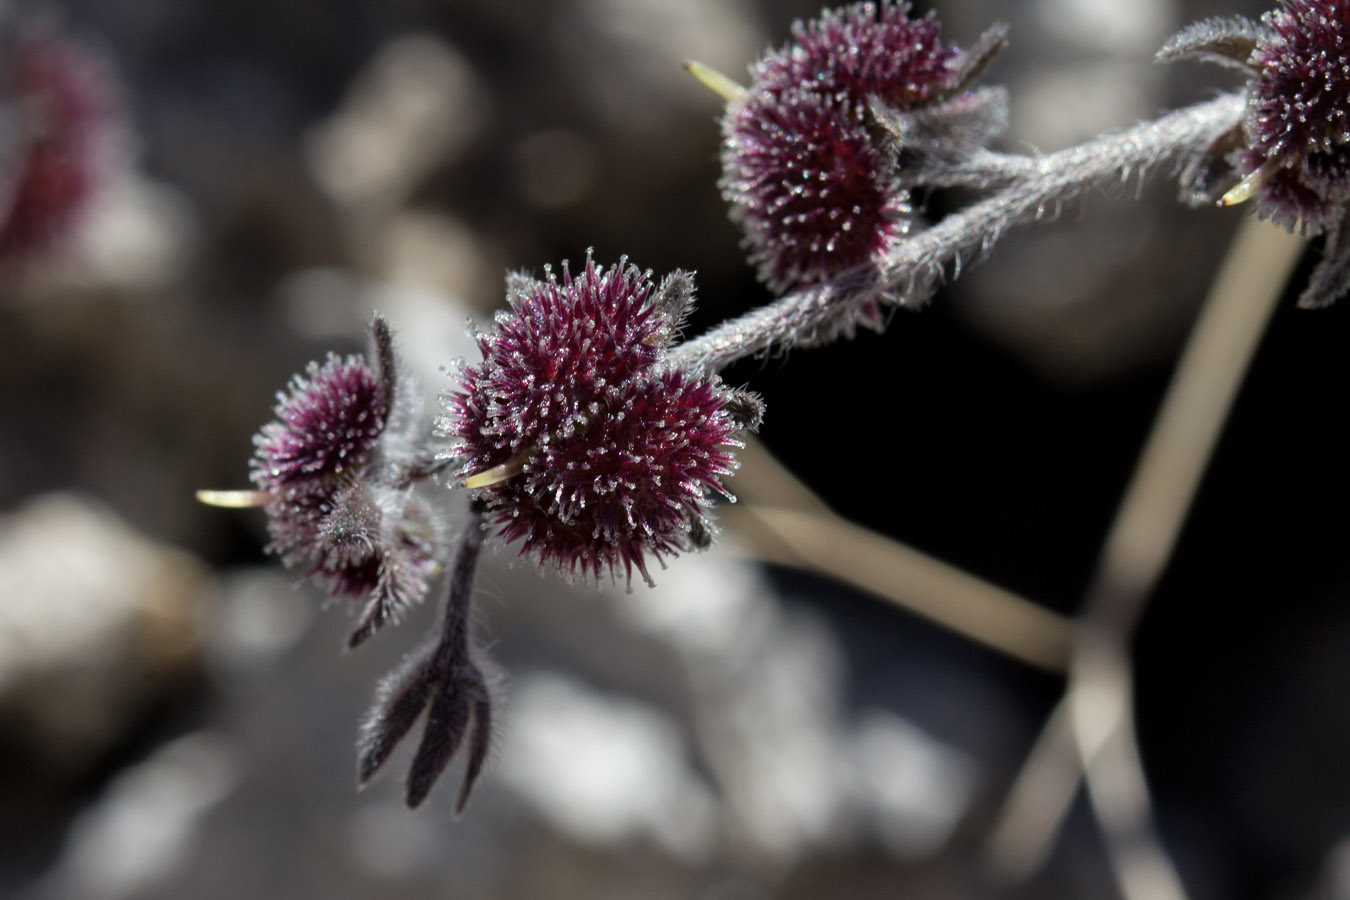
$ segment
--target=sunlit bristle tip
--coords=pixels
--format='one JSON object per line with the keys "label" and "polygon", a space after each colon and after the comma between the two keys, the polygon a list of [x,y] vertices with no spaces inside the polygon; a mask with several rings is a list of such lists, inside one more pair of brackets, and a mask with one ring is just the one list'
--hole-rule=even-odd
{"label": "sunlit bristle tip", "polygon": [[506,462],[470,476],[465,481],[465,488],[474,489],[486,487],[503,482],[523,472],[525,464],[536,451],[532,448],[517,455]]}
{"label": "sunlit bristle tip", "polygon": [[697,61],[686,60],[683,67],[700,82],[705,86],[720,96],[729,103],[740,102],[747,90],[727,76]]}
{"label": "sunlit bristle tip", "polygon": [[1245,177],[1219,199],[1217,206],[1233,206],[1244,202],[1252,198],[1261,187],[1279,167],[1273,160],[1258,168]]}
{"label": "sunlit bristle tip", "polygon": [[265,506],[269,502],[271,495],[269,491],[242,489],[244,490],[216,490],[204,489],[196,492],[195,496],[198,502],[210,506],[222,508],[252,508]]}

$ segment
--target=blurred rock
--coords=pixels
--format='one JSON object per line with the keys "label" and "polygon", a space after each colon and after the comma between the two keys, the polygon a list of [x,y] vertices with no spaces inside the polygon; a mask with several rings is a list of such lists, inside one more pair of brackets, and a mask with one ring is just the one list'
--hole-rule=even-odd
{"label": "blurred rock", "polygon": [[668,568],[656,588],[617,599],[617,614],[650,636],[666,642],[681,660],[693,697],[696,738],[713,773],[730,841],[724,852],[773,867],[789,867],[820,852],[854,846],[870,836],[901,858],[921,858],[939,851],[972,802],[977,769],[973,760],[891,713],[863,710],[856,717],[844,705],[844,664],[837,635],[817,615],[776,598],[758,569],[720,548]]}
{"label": "blurred rock", "polygon": [[481,355],[467,333],[470,317],[486,324],[488,317],[474,313],[455,296],[427,283],[362,279],[347,270],[332,268],[299,270],[280,285],[277,293],[288,322],[296,332],[320,341],[332,341],[363,332],[374,310],[385,316],[393,329],[401,365],[416,378],[433,411],[435,396],[449,384],[442,371],[462,358],[475,363]]}
{"label": "blurred rock", "polygon": [[598,847],[616,847],[635,839],[650,839],[667,852],[694,864],[710,860],[718,847],[719,828],[712,796],[706,784],[690,769],[680,728],[669,716],[635,701],[603,697],[558,673],[538,673],[522,679],[512,687],[496,776],[525,799],[553,827],[577,842]]}
{"label": "blurred rock", "polygon": [[100,798],[76,819],[66,838],[61,864],[21,896],[22,900],[116,900],[140,896],[185,864],[200,833],[200,819],[229,793],[238,777],[236,753],[228,740],[217,733],[197,733],[178,738],[156,750],[149,758],[119,774]]}
{"label": "blurred rock", "polygon": [[293,589],[293,580],[278,568],[267,567],[229,573],[222,579],[220,600],[213,610],[206,645],[207,660],[224,675],[264,668],[274,663],[279,655],[291,649],[308,632],[315,614],[315,608]]}
{"label": "blurred rock", "polygon": [[565,129],[551,129],[535,133],[525,138],[516,146],[514,155],[518,193],[523,200],[539,208],[565,207],[584,197],[599,178],[598,150],[594,142],[581,132]]}
{"label": "blurred rock", "polygon": [[56,302],[87,303],[113,294],[137,302],[155,297],[185,275],[199,239],[197,219],[186,197],[169,186],[129,172],[112,179],[95,196],[81,223],[59,255],[34,261],[23,269],[21,278],[14,286],[13,297],[34,306]]}
{"label": "blurred rock", "polygon": [[78,262],[74,269],[91,282],[105,284],[131,294],[159,291],[183,275],[195,251],[198,238],[196,217],[188,199],[170,186],[139,176],[129,175],[110,184],[91,210],[85,232],[74,251]]}
{"label": "blurred rock", "polygon": [[381,250],[384,277],[394,286],[420,287],[437,291],[459,298],[485,298],[491,307],[483,312],[490,312],[503,305],[501,285],[507,262],[504,254],[474,233],[464,222],[442,214],[405,210],[391,217],[384,228]]}
{"label": "blurred rock", "polygon": [[900,859],[923,860],[940,852],[972,805],[978,772],[975,760],[963,752],[934,738],[913,724],[889,712],[874,711],[863,716],[852,731],[850,768],[858,802],[881,843]]}
{"label": "blurred rock", "polygon": [[128,736],[126,731],[155,699],[171,692],[174,682],[197,666],[203,631],[203,614],[214,593],[203,566],[183,552],[145,539],[92,499],[60,493],[37,498],[0,520],[0,669],[0,735],[17,742],[45,766],[74,775]]}
{"label": "blurred rock", "polygon": [[1350,900],[1350,835],[1335,844],[1327,855],[1322,873],[1321,882],[1309,896],[1309,900]]}
{"label": "blurred rock", "polygon": [[451,159],[468,144],[487,115],[487,95],[467,62],[439,37],[419,33],[387,43],[365,71],[357,75],[340,110],[310,135],[307,154],[315,178],[338,203],[365,208],[393,208],[430,169]]}
{"label": "blurred rock", "polygon": [[1030,6],[1048,36],[1066,46],[1117,54],[1153,54],[1165,37],[1180,27],[1178,4],[1172,0],[1137,0],[1129,4],[1121,4],[1111,0],[1037,0]]}
{"label": "blurred rock", "polygon": [[681,112],[699,99],[701,90],[681,67],[684,60],[692,57],[739,80],[746,64],[762,50],[766,38],[756,27],[747,0],[579,0],[565,15],[555,15],[554,22],[563,61],[572,77],[582,78],[581,99],[602,115],[610,128],[619,133],[654,134],[670,128],[678,122]]}

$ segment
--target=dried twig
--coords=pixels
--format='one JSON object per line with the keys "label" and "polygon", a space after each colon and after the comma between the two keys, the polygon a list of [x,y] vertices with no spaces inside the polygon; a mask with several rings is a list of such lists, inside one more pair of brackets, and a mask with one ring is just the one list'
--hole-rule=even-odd
{"label": "dried twig", "polygon": [[1251,218],[1242,227],[1196,323],[1102,551],[1075,635],[1067,694],[1045,728],[1012,791],[988,849],[996,871],[1014,881],[1031,875],[1048,855],[1071,802],[1080,771],[1085,774],[1095,815],[1103,828],[1118,885],[1127,900],[1182,898],[1185,892],[1153,831],[1147,790],[1134,737],[1129,649],[1138,621],[1169,557],[1240,383],[1304,244],[1300,238]]}

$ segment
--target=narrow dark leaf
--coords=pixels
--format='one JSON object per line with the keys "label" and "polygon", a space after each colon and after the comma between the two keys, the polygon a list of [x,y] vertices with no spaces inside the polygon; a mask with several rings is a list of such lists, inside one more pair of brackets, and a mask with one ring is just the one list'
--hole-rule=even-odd
{"label": "narrow dark leaf", "polygon": [[393,408],[395,399],[394,395],[398,381],[397,364],[391,331],[386,320],[377,313],[372,318],[370,329],[374,356],[382,393],[384,421],[381,425],[387,425],[389,416]]}
{"label": "narrow dark leaf", "polygon": [[744,389],[734,388],[727,391],[724,408],[738,428],[750,432],[757,432],[762,424],[765,411],[764,401],[759,395]]}
{"label": "narrow dark leaf", "polygon": [[349,636],[347,642],[348,649],[355,649],[363,643],[377,631],[384,623],[387,617],[385,598],[377,594],[364,606],[358,625]]}
{"label": "narrow dark leaf", "polygon": [[[355,630],[350,635],[347,643],[348,649],[355,649],[386,624],[398,621],[405,609],[413,602],[419,601],[428,589],[425,574],[431,567],[421,560],[430,558],[431,549],[406,542],[399,545],[383,547],[375,588],[363,609]],[[420,552],[424,557],[414,556]]]}
{"label": "narrow dark leaf", "polygon": [[714,540],[714,531],[708,519],[700,512],[691,510],[688,514],[689,525],[688,540],[691,547],[701,550],[709,548]]}
{"label": "narrow dark leaf", "polygon": [[[883,129],[896,152],[904,152],[907,156],[901,167],[907,169],[916,161],[922,161],[926,167],[937,167],[936,175],[940,180],[943,167],[959,163],[968,156],[973,149],[983,147],[1006,130],[1009,116],[1009,99],[1007,89],[1000,86],[976,88],[913,110],[901,110],[890,107],[878,98],[871,98],[869,109],[876,123]],[[917,176],[902,170],[901,176],[912,183]]]}
{"label": "narrow dark leaf", "polygon": [[654,304],[667,320],[667,331],[672,338],[685,323],[693,307],[695,290],[693,278],[691,274],[682,270],[677,270],[665,276],[655,294]]}
{"label": "narrow dark leaf", "polygon": [[470,719],[470,698],[464,689],[463,683],[457,680],[446,684],[442,684],[431,703],[423,735],[410,769],[407,782],[406,801],[409,808],[415,808],[423,802],[464,738]]}
{"label": "narrow dark leaf", "polygon": [[472,790],[480,774],[490,746],[491,738],[491,701],[485,690],[476,700],[473,706],[474,725],[468,752],[468,758],[460,790],[456,804],[456,813],[462,813],[466,806]]}
{"label": "narrow dark leaf", "polygon": [[429,644],[410,657],[400,669],[381,680],[372,707],[361,729],[358,741],[358,784],[364,785],[386,761],[397,745],[412,727],[426,706],[437,684],[437,669],[434,656],[435,646]]}
{"label": "narrow dark leaf", "polygon": [[915,118],[925,138],[923,150],[938,154],[965,147],[986,145],[1005,131],[1008,124],[1010,103],[1007,88],[1000,86],[977,88],[914,112]]}
{"label": "narrow dark leaf", "polygon": [[997,22],[988,28],[969,48],[962,52],[956,63],[951,82],[953,92],[961,90],[974,81],[983,71],[997,54],[1007,45],[1010,28],[1006,23]]}
{"label": "narrow dark leaf", "polygon": [[1195,154],[1185,165],[1179,179],[1181,201],[1195,207],[1213,204],[1228,186],[1232,185],[1237,180],[1232,166],[1227,160],[1230,153],[1245,146],[1246,140],[1243,124],[1238,122],[1217,137],[1203,153]]}

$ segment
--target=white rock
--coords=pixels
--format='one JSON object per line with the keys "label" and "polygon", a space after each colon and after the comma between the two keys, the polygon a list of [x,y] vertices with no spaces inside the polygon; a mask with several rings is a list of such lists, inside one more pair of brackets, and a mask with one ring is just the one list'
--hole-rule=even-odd
{"label": "white rock", "polygon": [[25,736],[49,763],[80,766],[115,740],[141,706],[195,659],[201,643],[203,610],[211,587],[203,567],[186,553],[148,540],[93,500],[63,493],[39,497],[0,521],[0,712],[18,717]]}

